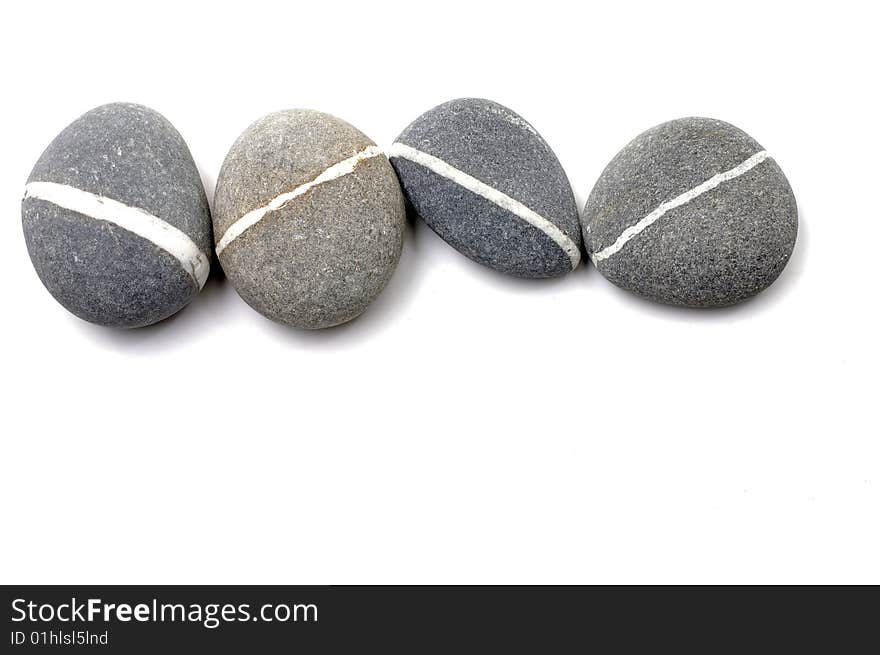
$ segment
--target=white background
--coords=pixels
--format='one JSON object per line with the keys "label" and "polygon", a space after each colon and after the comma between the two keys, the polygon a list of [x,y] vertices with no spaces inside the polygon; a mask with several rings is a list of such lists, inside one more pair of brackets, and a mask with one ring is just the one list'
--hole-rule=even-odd
{"label": "white background", "polygon": [[[5,3],[0,28],[3,93],[2,195],[2,453],[0,459],[0,581],[7,583],[259,583],[880,582],[880,452],[878,422],[878,182],[877,9],[870,3],[691,3],[463,2],[249,2],[243,3]],[[696,311],[658,306],[618,290],[587,265],[556,281],[524,281],[503,277],[458,255],[421,223],[409,230],[402,261],[388,288],[362,318],[344,327],[311,334],[273,324],[248,308],[218,275],[183,313],[152,328],[126,332],[94,327],[68,314],[43,288],[28,260],[19,219],[23,185],[39,154],[65,125],[95,105],[118,100],[142,102],[164,113],[184,135],[199,164],[210,197],[225,151],[248,124],[268,111],[301,106],[331,112],[353,123],[385,147],[420,112],[461,95],[492,98],[522,114],[549,140],[569,174],[580,206],[606,163],[631,137],[660,122],[687,115],[715,116],[744,128],[777,158],[798,196],[801,222],[795,254],[777,284],[754,300],[726,310]]]}

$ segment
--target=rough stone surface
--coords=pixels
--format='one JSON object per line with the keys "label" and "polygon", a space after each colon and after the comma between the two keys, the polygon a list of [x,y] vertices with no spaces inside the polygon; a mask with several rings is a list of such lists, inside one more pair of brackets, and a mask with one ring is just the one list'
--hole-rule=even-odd
{"label": "rough stone surface", "polygon": [[[792,189],[770,152],[770,157],[750,170],[669,211],[626,243],[621,250],[596,264],[600,273],[618,286],[659,302],[696,307],[715,307],[735,304],[762,291],[780,275],[793,250],[797,233],[797,208]],[[591,257],[614,243],[625,229],[637,223],[661,205],[694,188],[718,174],[732,169],[764,149],[743,131],[723,121],[704,118],[684,118],[661,124],[639,135],[614,157],[598,180],[586,204],[583,220],[584,243]]]}
{"label": "rough stone surface", "polygon": [[[405,227],[404,201],[396,177],[385,155],[380,155],[359,161],[353,172],[318,185],[268,214],[232,241],[219,255],[222,268],[241,297],[258,312],[277,322],[310,329],[335,326],[359,316],[386,285],[399,262]],[[331,115],[309,110],[290,110],[270,114],[252,124],[232,146],[220,171],[215,196],[214,227],[218,242],[229,227],[248,212],[268,205],[273,199],[317,178],[324,170],[375,144],[353,126]]]}
{"label": "rough stone surface", "polygon": [[[569,181],[555,154],[530,124],[509,109],[485,99],[465,98],[451,101],[430,110],[418,118],[397,137],[396,141],[441,159],[452,166],[518,201],[554,224],[580,248],[581,238],[576,205]],[[415,210],[440,237],[470,259],[499,271],[520,277],[539,278],[561,275],[573,269],[571,260],[547,234],[505,209],[418,164],[399,157],[391,157],[405,194]]]}
{"label": "rough stone surface", "polygon": [[[37,198],[26,198],[22,205],[22,221],[27,247],[37,273],[48,290],[67,310],[90,322],[115,327],[139,327],[155,323],[179,311],[199,292],[199,286],[174,257],[148,240],[110,222],[89,217]],[[27,181],[64,184],[145,210],[186,233],[208,257],[212,248],[211,223],[207,200],[195,163],[182,137],[164,117],[147,107],[125,103],[115,103],[92,109],[62,131],[43,153]]]}

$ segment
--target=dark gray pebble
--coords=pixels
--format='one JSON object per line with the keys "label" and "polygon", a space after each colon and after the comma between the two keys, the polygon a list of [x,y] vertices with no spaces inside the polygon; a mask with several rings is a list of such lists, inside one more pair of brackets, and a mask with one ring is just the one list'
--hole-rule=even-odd
{"label": "dark gray pebble", "polygon": [[414,209],[437,234],[460,252],[475,261],[504,273],[526,278],[543,278],[561,275],[572,270],[579,263],[581,238],[576,203],[567,177],[554,153],[530,124],[506,107],[484,99],[465,98],[447,102],[423,114],[400,134],[390,150],[390,156],[404,192]]}

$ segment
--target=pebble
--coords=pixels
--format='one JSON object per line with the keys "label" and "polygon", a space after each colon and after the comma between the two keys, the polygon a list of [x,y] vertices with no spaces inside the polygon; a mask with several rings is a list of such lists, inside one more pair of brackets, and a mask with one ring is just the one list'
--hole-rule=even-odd
{"label": "pebble", "polygon": [[544,278],[562,275],[574,269],[580,260],[581,237],[576,204],[568,178],[554,153],[533,127],[514,112],[492,101],[473,98],[463,98],[444,103],[421,115],[398,136],[389,153],[405,194],[415,211],[445,241],[472,260],[504,273],[525,278]]}
{"label": "pebble", "polygon": [[236,141],[224,160],[217,182],[214,205],[214,227],[218,258],[227,277],[240,296],[256,311],[277,322],[309,330],[342,324],[360,315],[385,287],[399,262],[405,228],[405,207],[399,184],[384,153],[361,132],[341,119],[317,111],[297,109],[268,114],[251,125]]}
{"label": "pebble", "polygon": [[617,286],[658,302],[693,307],[717,307],[733,305],[759,293],[777,279],[792,254],[797,234],[798,214],[796,201],[787,179],[773,157],[749,135],[731,124],[708,118],[684,118],[664,123],[644,132],[622,149],[606,167],[587,200],[583,220],[583,236],[587,251],[600,273]]}
{"label": "pebble", "polygon": [[184,140],[168,120],[152,109],[137,104],[115,103],[94,108],[65,128],[42,154],[29,176],[22,205],[22,222],[27,248],[39,278],[57,301],[76,316],[99,325],[132,328],[153,324],[175,314],[197,295],[209,274],[212,241],[210,212],[199,173]]}

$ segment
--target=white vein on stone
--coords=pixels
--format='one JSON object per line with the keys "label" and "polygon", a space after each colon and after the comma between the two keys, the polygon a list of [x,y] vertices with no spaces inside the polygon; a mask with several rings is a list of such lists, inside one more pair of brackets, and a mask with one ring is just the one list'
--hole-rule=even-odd
{"label": "white vein on stone", "polygon": [[718,174],[684,193],[660,205],[650,213],[636,223],[624,230],[613,244],[591,255],[594,264],[609,258],[621,250],[629,241],[658,220],[666,213],[689,202],[701,195],[716,188],[723,183],[739,177],[764,161],[769,157],[767,151],[760,151],[733,168]]}
{"label": "white vein on stone", "polygon": [[577,244],[553,223],[525,205],[491,186],[456,168],[441,159],[400,142],[395,142],[389,150],[389,157],[393,158],[398,157],[414,162],[474,193],[517,216],[545,234],[557,244],[570,259],[572,269],[576,268],[580,260],[580,250]]}
{"label": "white vein on stone", "polygon": [[127,205],[121,202],[68,185],[50,182],[34,181],[26,185],[24,198],[39,199],[97,220],[107,221],[149,241],[176,258],[201,289],[204,285],[210,269],[210,259],[186,233],[160,218],[140,208]]}
{"label": "white vein on stone", "polygon": [[353,172],[358,164],[362,161],[383,154],[382,149],[375,145],[370,145],[348,158],[338,162],[329,167],[311,181],[301,184],[292,190],[281,194],[272,199],[268,204],[248,212],[234,222],[225,232],[216,245],[216,251],[218,256],[227,248],[229,244],[265,217],[268,213],[281,209],[285,204],[302,195],[319,185],[339,178]]}

